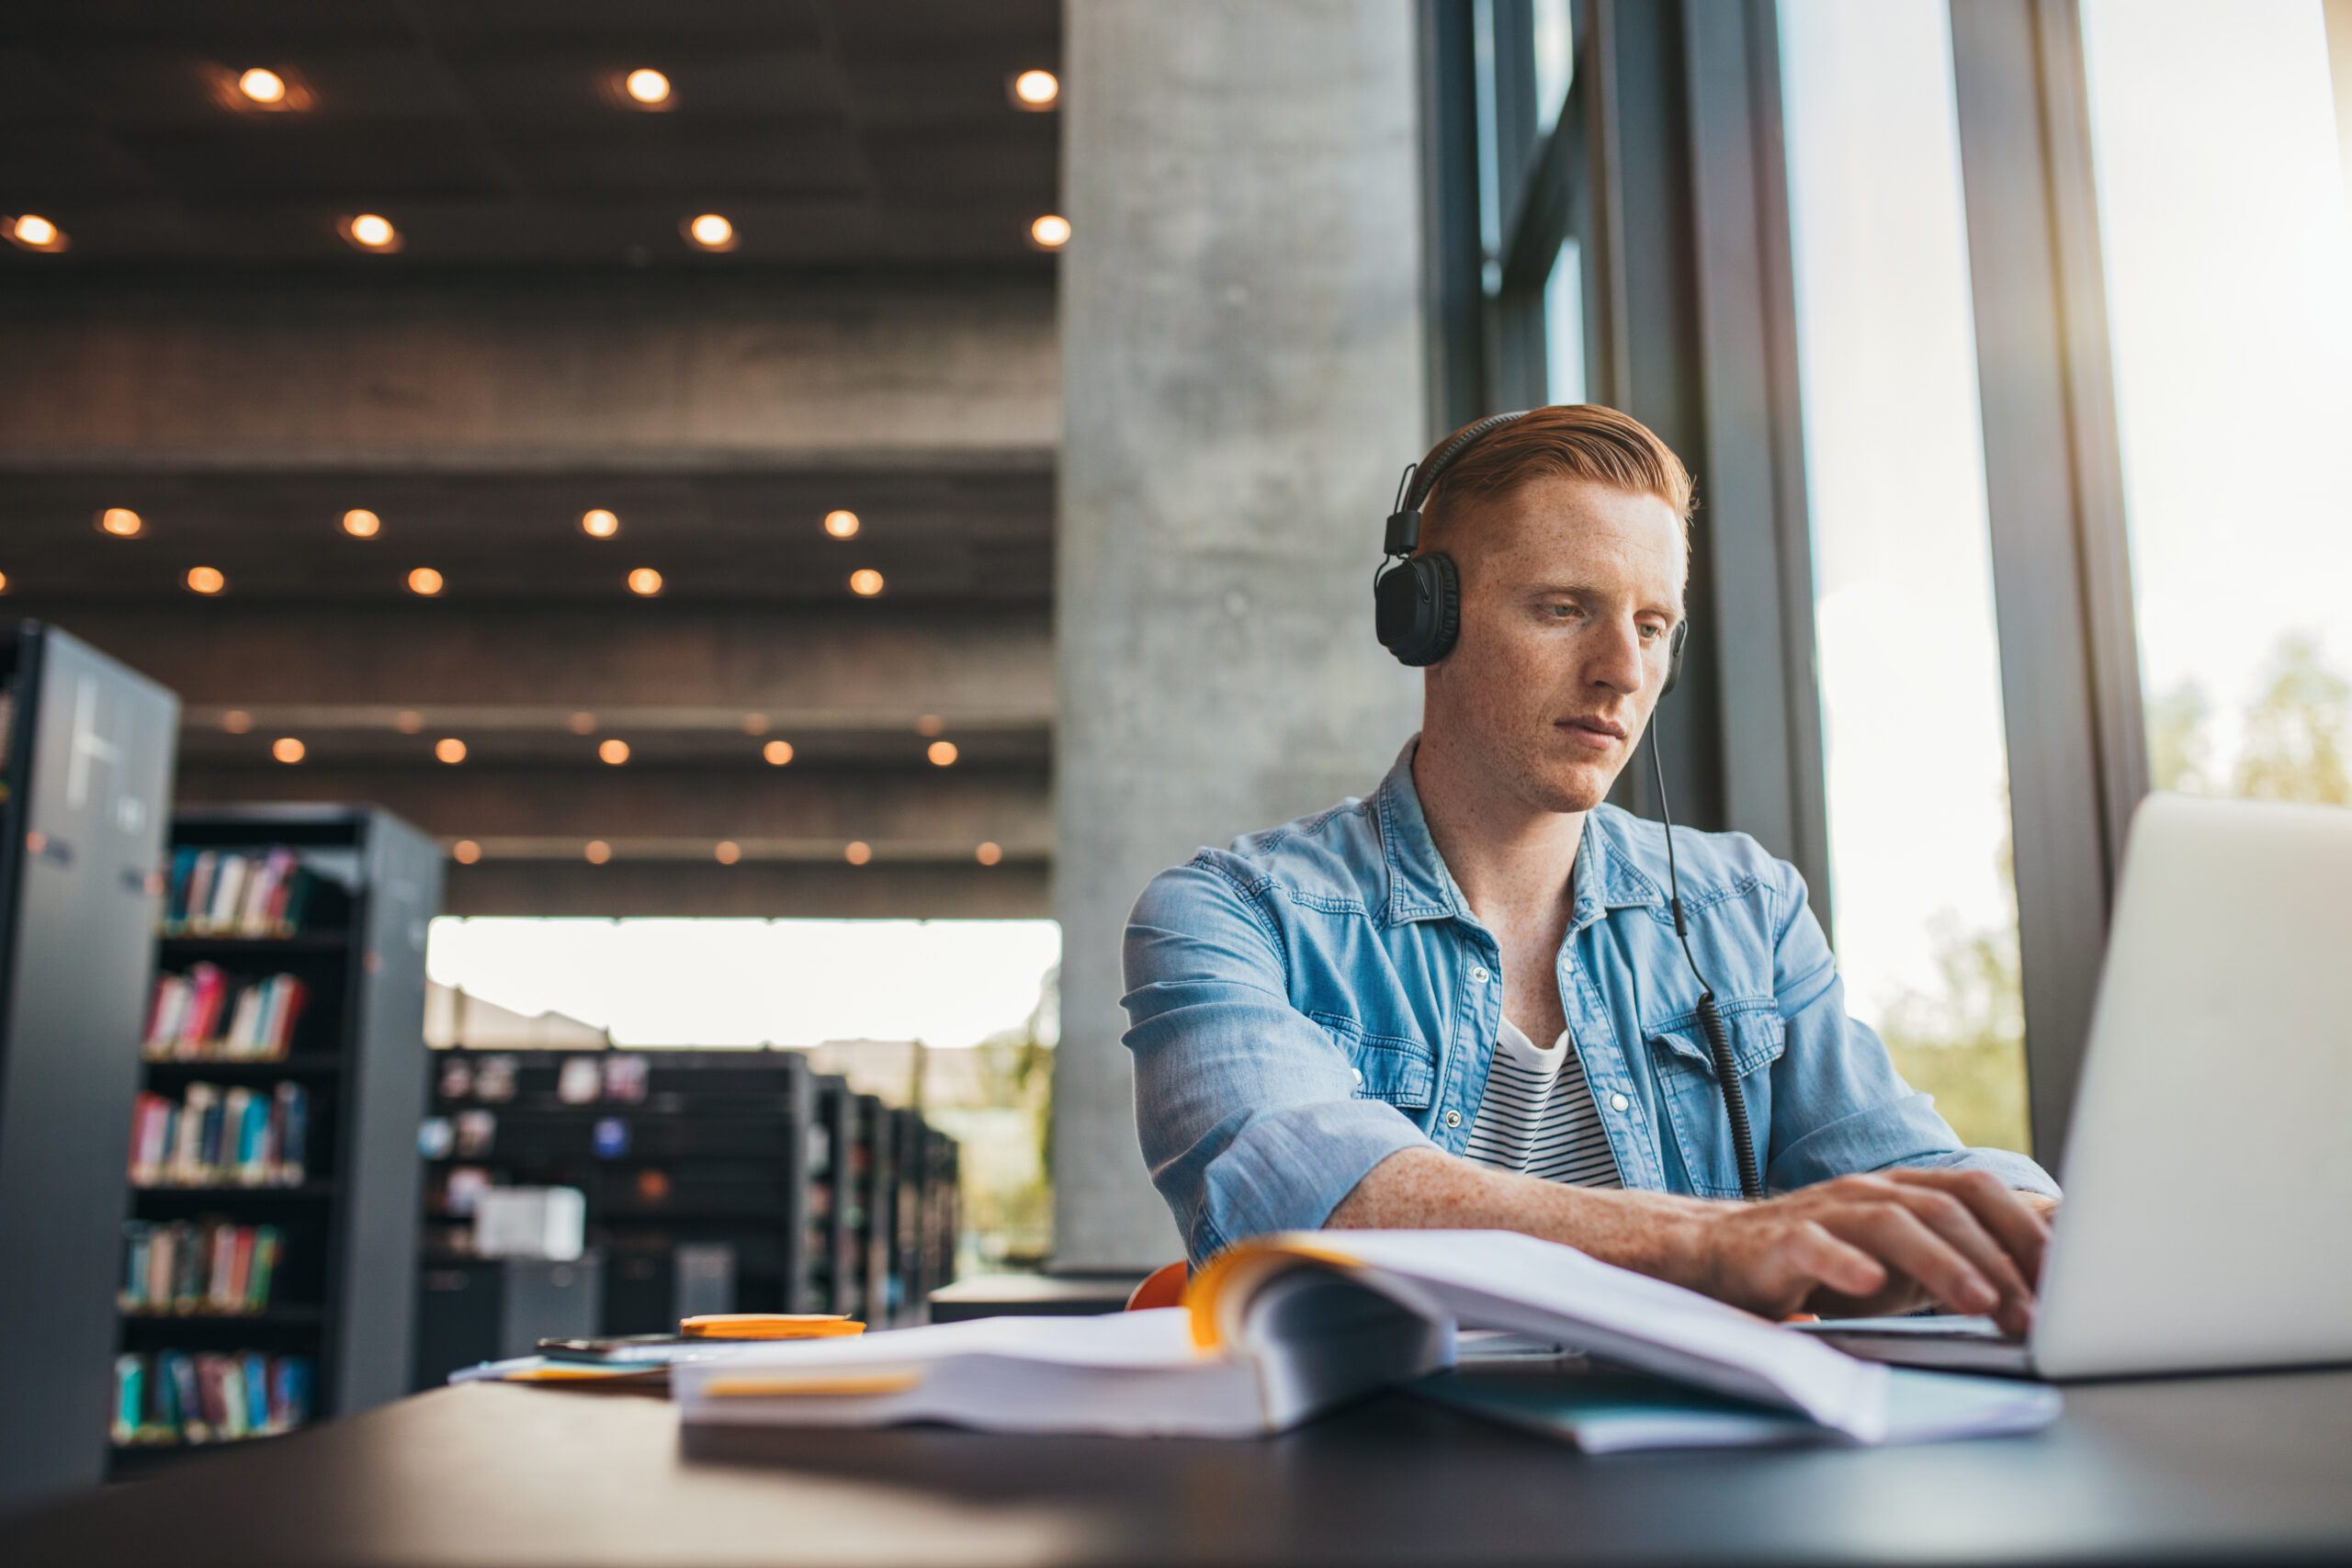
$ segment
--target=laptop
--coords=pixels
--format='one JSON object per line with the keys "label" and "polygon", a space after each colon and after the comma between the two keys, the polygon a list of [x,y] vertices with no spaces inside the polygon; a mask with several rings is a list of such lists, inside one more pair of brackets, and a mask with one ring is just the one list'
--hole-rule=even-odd
{"label": "laptop", "polygon": [[2036,1319],[2025,1344],[2006,1341],[1986,1319],[1928,1316],[1836,1320],[1804,1327],[1849,1353],[1897,1364],[2071,1380],[2352,1361],[2352,809],[2154,795],[2135,813],[2064,1155],[2063,1201],[2047,1254]]}

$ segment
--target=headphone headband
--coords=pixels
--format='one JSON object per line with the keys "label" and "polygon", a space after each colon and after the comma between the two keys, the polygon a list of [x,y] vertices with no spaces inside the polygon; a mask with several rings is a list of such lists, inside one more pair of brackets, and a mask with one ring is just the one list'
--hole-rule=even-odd
{"label": "headphone headband", "polygon": [[1383,552],[1387,557],[1411,556],[1418,549],[1421,512],[1425,501],[1452,464],[1467,449],[1495,429],[1523,417],[1528,411],[1517,411],[1487,416],[1464,428],[1422,465],[1408,465],[1401,482],[1396,510],[1388,517]]}

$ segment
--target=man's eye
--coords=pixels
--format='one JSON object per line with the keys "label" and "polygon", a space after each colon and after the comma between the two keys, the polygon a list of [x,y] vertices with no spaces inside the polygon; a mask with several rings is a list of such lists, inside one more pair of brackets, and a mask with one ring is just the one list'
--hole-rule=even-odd
{"label": "man's eye", "polygon": [[1644,641],[1658,641],[1665,636],[1665,628],[1654,624],[1644,624],[1640,629]]}
{"label": "man's eye", "polygon": [[1555,604],[1545,606],[1546,613],[1554,618],[1565,619],[1580,614],[1580,607],[1571,604]]}

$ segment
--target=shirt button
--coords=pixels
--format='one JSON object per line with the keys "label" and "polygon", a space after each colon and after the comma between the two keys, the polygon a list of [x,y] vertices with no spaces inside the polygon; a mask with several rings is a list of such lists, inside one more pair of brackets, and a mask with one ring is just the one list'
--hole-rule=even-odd
{"label": "shirt button", "polygon": [[1629,1101],[1626,1096],[1622,1093],[1612,1093],[1610,1098],[1610,1105],[1612,1110],[1619,1112],[1623,1112],[1628,1109]]}
{"label": "shirt button", "polygon": [[1445,1112],[1443,1119],[1445,1125],[1450,1128],[1457,1127],[1461,1124],[1462,1117],[1459,1110],[1450,1110]]}
{"label": "shirt button", "polygon": [[1365,1083],[1364,1074],[1359,1069],[1351,1069],[1355,1087],[1362,1089]]}
{"label": "shirt button", "polygon": [[1483,965],[1473,966],[1470,972],[1470,978],[1474,983],[1484,984],[1489,979],[1489,971]]}

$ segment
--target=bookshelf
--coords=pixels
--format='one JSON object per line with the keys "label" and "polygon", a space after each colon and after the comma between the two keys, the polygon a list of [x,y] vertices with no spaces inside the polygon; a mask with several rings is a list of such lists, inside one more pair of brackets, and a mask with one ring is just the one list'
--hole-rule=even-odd
{"label": "bookshelf", "polygon": [[[387,811],[359,805],[261,805],[183,810],[172,819],[164,920],[153,945],[156,979],[141,1031],[141,1090],[128,1162],[133,1179],[117,1270],[117,1378],[111,1475],[131,1476],[228,1441],[258,1441],[310,1421],[362,1411],[407,1392],[420,1174],[417,1140],[426,1085],[423,1021],[426,927],[440,905],[441,855],[434,840]],[[242,1417],[221,1419],[242,1394]]]}
{"label": "bookshelf", "polygon": [[[578,1272],[598,1290],[597,1333],[669,1332],[687,1302],[697,1311],[874,1312],[873,1323],[914,1321],[924,1293],[908,1283],[944,1257],[951,1271],[955,1243],[923,1228],[956,1220],[955,1201],[921,1181],[955,1179],[954,1144],[910,1112],[892,1111],[833,1077],[812,1074],[802,1053],[786,1050],[506,1051],[456,1048],[435,1053],[425,1200],[415,1385],[436,1386],[450,1371],[516,1348],[514,1263],[472,1254],[469,1193],[483,1186],[571,1186],[585,1194],[587,1258]],[[917,1179],[902,1193],[899,1170]]]}
{"label": "bookshelf", "polygon": [[156,897],[150,878],[161,865],[179,706],[171,694],[54,627],[28,622],[0,626],[0,1512],[100,1480],[106,1461],[114,1288],[126,1139],[138,1077],[136,1040],[152,954]]}

